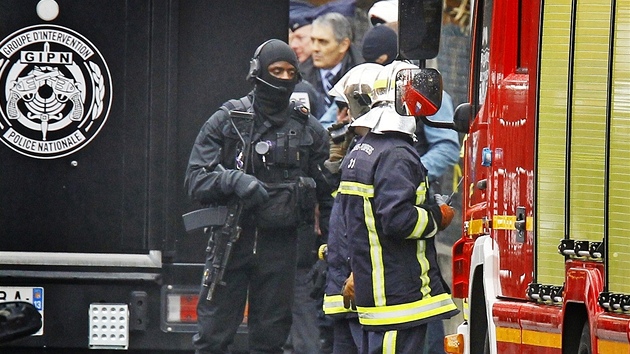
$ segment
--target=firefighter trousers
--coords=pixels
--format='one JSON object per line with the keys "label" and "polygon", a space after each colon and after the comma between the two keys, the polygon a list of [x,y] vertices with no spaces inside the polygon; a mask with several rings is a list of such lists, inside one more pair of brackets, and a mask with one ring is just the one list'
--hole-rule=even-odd
{"label": "firefighter trousers", "polygon": [[427,324],[420,325],[405,329],[385,331],[369,331],[364,329],[362,347],[362,354],[380,354],[385,353],[408,354],[416,354],[421,353],[424,345],[427,329]]}

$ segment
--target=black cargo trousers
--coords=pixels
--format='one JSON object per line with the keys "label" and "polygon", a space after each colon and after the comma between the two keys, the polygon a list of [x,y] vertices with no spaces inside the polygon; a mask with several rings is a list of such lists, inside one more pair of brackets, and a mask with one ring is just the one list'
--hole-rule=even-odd
{"label": "black cargo trousers", "polygon": [[[294,295],[294,281],[296,269],[296,248],[297,232],[295,228],[286,228],[258,230],[251,227],[245,227],[239,239],[234,245],[224,277],[225,286],[217,285],[211,301],[206,300],[208,288],[202,285],[197,309],[198,319],[198,332],[192,339],[198,354],[217,353],[229,353],[229,346],[233,342],[237,330],[242,321],[246,302],[249,301],[248,314],[249,354],[266,353],[281,353],[292,324],[292,306]],[[206,269],[211,266],[212,259],[206,258]]]}

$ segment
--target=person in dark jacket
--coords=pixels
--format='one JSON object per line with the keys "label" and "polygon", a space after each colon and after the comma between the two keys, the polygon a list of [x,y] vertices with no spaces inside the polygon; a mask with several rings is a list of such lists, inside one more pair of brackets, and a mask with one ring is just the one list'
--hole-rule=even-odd
{"label": "person in dark jacket", "polygon": [[[327,222],[332,202],[331,191],[321,171],[329,149],[327,132],[307,109],[292,102],[290,97],[300,79],[296,55],[286,43],[273,39],[260,44],[251,60],[248,78],[254,85],[254,90],[240,99],[228,101],[204,123],[194,143],[186,172],[185,185],[188,195],[202,205],[227,203],[235,198],[242,200],[246,208],[240,223],[242,230],[238,239],[234,244],[223,279],[225,284],[216,287],[211,300],[207,301],[208,286],[202,286],[197,308],[198,331],[192,339],[197,353],[228,353],[238,327],[242,321],[245,305],[249,302],[249,348],[251,353],[281,353],[291,325],[292,318],[291,311],[296,263],[296,232],[298,226],[314,215],[314,205],[318,204],[323,223]],[[206,259],[206,275],[212,266],[212,251]],[[205,275],[202,283],[207,283]]]}
{"label": "person in dark jacket", "polygon": [[[355,310],[343,307],[342,288],[351,271],[348,254],[348,237],[338,199],[336,199],[331,212],[330,223],[330,228],[327,245],[320,251],[327,264],[327,274],[323,308],[326,315],[333,319],[333,354],[356,354],[361,353],[362,330]],[[332,90],[332,95],[346,103],[347,115],[337,117],[346,121],[337,121],[338,125],[351,123],[369,111],[374,80],[383,67],[374,63],[363,63],[354,67],[339,80]],[[331,174],[331,180],[336,182],[335,187],[339,187],[340,167],[347,151],[352,149],[357,140],[367,133],[367,129],[356,125],[348,129],[342,141],[331,139],[331,153],[325,165]]]}
{"label": "person in dark jacket", "polygon": [[370,130],[343,159],[341,180],[337,198],[348,240],[351,273],[342,290],[344,307],[357,309],[359,321],[363,327],[362,352],[367,353],[404,353],[415,354],[424,344],[428,322],[438,319],[449,318],[458,313],[439,270],[434,240],[435,234],[448,226],[453,216],[453,211],[447,204],[447,198],[436,194],[434,202],[428,198],[428,178],[412,139],[416,126],[414,117],[397,115],[392,101],[385,99],[393,95],[395,75],[401,66],[397,61],[382,69],[374,83],[385,83],[374,91],[384,90],[382,94],[376,94],[371,110],[352,124],[365,121]]}
{"label": "person in dark jacket", "polygon": [[[421,158],[422,164],[427,168],[430,185],[432,193],[442,193],[440,186],[440,180],[444,178],[447,171],[458,163],[460,151],[459,137],[456,131],[449,129],[436,128],[425,124],[419,120],[416,125],[415,138],[415,146]],[[361,52],[366,62],[372,62],[386,65],[390,63],[396,58],[397,48],[397,36],[395,31],[388,26],[380,24],[372,28],[365,34]],[[424,354],[437,354],[444,353],[443,339],[445,335],[444,325],[440,319],[429,324],[427,332],[429,340],[426,342]],[[443,90],[441,105],[436,114],[428,117],[432,121],[444,122],[453,121],[453,105],[451,97],[447,92]],[[385,10],[394,4],[383,5]],[[451,257],[447,255],[439,255],[443,257]]]}
{"label": "person in dark jacket", "polygon": [[310,58],[300,64],[300,71],[305,79],[315,87],[326,101],[326,108],[335,110],[330,119],[322,121],[322,117],[318,117],[326,128],[335,121],[336,111],[333,100],[328,93],[340,78],[354,66],[363,62],[360,52],[352,43],[353,36],[351,23],[343,14],[332,12],[318,17],[313,21],[311,31],[311,42],[312,53]]}
{"label": "person in dark jacket", "polygon": [[371,62],[386,65],[391,63],[396,59],[398,52],[398,42],[397,33],[389,27],[384,25],[377,25],[366,32],[362,42],[362,55],[366,62]]}

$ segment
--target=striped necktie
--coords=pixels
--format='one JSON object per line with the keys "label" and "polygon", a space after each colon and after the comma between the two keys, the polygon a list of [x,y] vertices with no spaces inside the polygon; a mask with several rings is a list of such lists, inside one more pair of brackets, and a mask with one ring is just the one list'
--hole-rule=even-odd
{"label": "striped necktie", "polygon": [[325,100],[328,107],[332,104],[332,99],[329,95],[328,92],[332,89],[332,85],[331,81],[334,77],[333,73],[329,71],[325,76],[324,83],[323,81],[323,86],[325,90]]}

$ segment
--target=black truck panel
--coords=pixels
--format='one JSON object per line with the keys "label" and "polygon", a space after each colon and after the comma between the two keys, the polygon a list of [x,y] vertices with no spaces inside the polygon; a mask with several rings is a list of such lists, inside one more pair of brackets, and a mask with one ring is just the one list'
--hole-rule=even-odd
{"label": "black truck panel", "polygon": [[[131,320],[144,315],[145,325],[131,328],[129,349],[190,349],[190,334],[166,330],[163,324],[164,289],[177,288],[195,289],[199,285],[206,241],[204,234],[186,235],[180,215],[198,207],[189,201],[183,188],[184,174],[191,146],[203,122],[225,101],[245,95],[252,87],[245,80],[251,56],[258,45],[269,38],[287,39],[288,4],[286,0],[260,1],[238,0],[57,0],[59,15],[47,22],[39,17],[36,10],[39,0],[3,0],[0,4],[0,166],[0,290],[21,287],[42,287],[44,291],[44,334],[22,340],[13,346],[67,348],[87,348],[88,306],[94,303],[119,303],[129,305]],[[146,309],[134,305],[142,296],[146,293]],[[91,50],[94,55],[81,57]]]}

